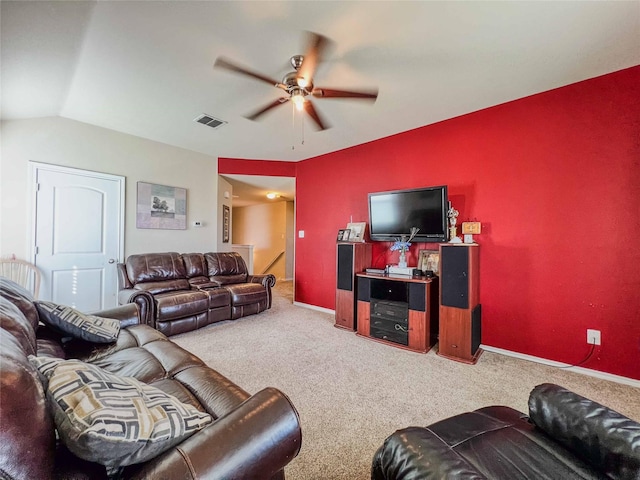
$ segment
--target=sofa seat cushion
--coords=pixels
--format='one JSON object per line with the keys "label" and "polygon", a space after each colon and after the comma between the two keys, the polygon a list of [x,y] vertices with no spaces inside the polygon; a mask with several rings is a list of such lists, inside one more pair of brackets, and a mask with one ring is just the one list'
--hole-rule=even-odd
{"label": "sofa seat cushion", "polygon": [[154,387],[131,378],[114,375],[96,366],[76,360],[65,360],[37,357],[30,358],[47,380],[47,395],[60,437],[69,450],[81,458],[102,464],[112,469],[149,460],[185,439],[212,421],[211,416]]}
{"label": "sofa seat cushion", "polygon": [[223,288],[219,288],[208,288],[202,291],[208,295],[209,299],[209,308],[227,307],[231,304],[231,298],[229,290]]}
{"label": "sofa seat cushion", "polygon": [[225,288],[230,291],[232,304],[234,306],[246,305],[263,302],[266,303],[267,297],[267,292],[265,287],[260,284],[245,283],[243,284],[225,285]]}
{"label": "sofa seat cushion", "polygon": [[155,295],[158,310],[157,317],[157,321],[164,321],[196,315],[208,311],[209,305],[209,297],[206,293],[196,290],[188,290],[190,291],[171,292]]}

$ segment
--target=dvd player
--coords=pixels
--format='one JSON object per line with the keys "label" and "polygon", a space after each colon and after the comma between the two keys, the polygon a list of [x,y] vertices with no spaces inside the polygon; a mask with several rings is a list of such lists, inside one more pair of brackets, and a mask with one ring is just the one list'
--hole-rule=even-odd
{"label": "dvd player", "polygon": [[384,269],[372,268],[367,268],[365,269],[366,273],[382,274],[386,273]]}

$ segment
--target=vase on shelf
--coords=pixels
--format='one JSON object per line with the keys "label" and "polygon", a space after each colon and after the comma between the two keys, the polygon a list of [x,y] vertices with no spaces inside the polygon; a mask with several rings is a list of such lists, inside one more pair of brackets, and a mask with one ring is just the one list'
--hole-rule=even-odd
{"label": "vase on shelf", "polygon": [[405,250],[401,250],[400,253],[398,267],[402,268],[406,268],[407,267],[406,254]]}

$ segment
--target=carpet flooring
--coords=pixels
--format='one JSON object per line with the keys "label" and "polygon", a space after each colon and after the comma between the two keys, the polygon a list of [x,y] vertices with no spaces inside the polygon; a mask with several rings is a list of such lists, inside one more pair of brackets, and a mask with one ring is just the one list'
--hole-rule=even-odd
{"label": "carpet flooring", "polygon": [[171,338],[249,392],[254,393],[267,386],[277,387],[288,395],[300,414],[303,438],[301,452],[285,470],[288,480],[344,479],[355,480],[369,479],[372,456],[387,436],[399,428],[415,425],[426,425],[452,415],[490,405],[506,405],[526,413],[528,395],[532,388],[541,383],[556,383],[610,407],[640,422],[640,389],[549,366],[485,351],[476,365],[467,365],[438,357],[433,349],[428,354],[418,354],[378,343],[334,327],[333,315],[292,305],[291,282],[278,282],[274,291],[273,307],[265,312],[233,321],[222,322]]}

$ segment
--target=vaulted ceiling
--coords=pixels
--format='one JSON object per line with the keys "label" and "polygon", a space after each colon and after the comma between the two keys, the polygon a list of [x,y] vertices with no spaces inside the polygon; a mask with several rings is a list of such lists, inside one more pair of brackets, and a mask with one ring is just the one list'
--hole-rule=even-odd
{"label": "vaulted ceiling", "polygon": [[[596,76],[640,64],[640,1],[590,1],[552,2],[352,1],[254,1],[75,1],[1,1],[2,119],[16,119],[47,116],[60,116],[216,156],[295,161],[327,153]],[[308,118],[302,122],[287,103],[254,122],[242,116],[282,96],[282,91],[258,81],[212,67],[217,57],[225,56],[277,80],[290,70],[289,58],[306,50],[304,31],[319,32],[335,42],[316,72],[315,85],[345,89],[377,87],[380,94],[375,104],[344,100],[319,99],[313,103],[333,128],[317,132]],[[193,121],[203,112],[228,122],[216,130]]]}

